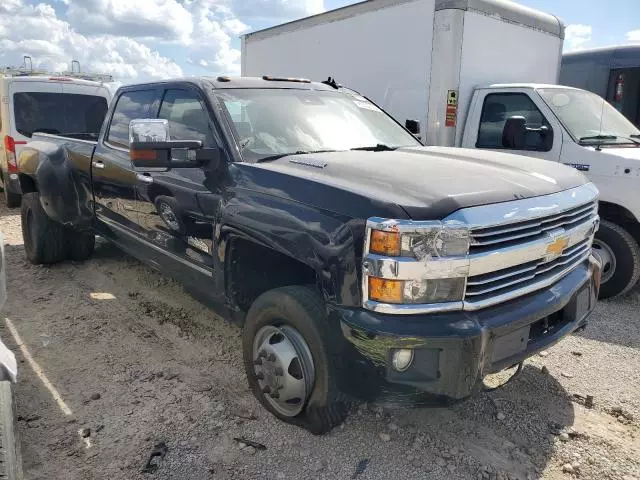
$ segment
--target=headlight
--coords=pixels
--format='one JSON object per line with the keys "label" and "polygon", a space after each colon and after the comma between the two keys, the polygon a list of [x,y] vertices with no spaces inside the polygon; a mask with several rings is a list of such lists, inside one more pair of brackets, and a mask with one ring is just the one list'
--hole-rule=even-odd
{"label": "headlight", "polygon": [[[457,223],[445,224],[438,222],[430,222],[429,227],[407,225],[394,230],[393,225],[384,223],[380,224],[381,230],[373,229],[370,234],[369,251],[376,254],[392,256],[411,257],[421,260],[433,257],[461,256],[467,254],[469,249],[469,230]],[[403,231],[410,229],[415,231]]]}
{"label": "headlight", "polygon": [[374,277],[369,277],[369,299],[378,302],[394,304],[425,304],[450,302],[462,300],[464,292],[465,278],[449,278],[426,280],[391,280]]}
{"label": "headlight", "polygon": [[469,264],[468,256],[470,241],[469,229],[465,225],[458,222],[420,221],[401,221],[378,219],[370,219],[368,223],[367,251],[364,265],[366,302],[391,305],[422,305],[458,302],[463,300]]}

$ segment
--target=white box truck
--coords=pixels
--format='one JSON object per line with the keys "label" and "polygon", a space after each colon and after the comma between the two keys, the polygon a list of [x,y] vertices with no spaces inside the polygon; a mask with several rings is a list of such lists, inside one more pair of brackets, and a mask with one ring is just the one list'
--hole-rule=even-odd
{"label": "white box truck", "polygon": [[331,77],[376,103],[423,140],[426,145],[498,150],[560,162],[583,171],[599,187],[601,225],[594,244],[603,263],[601,298],[623,294],[633,287],[640,277],[640,198],[637,193],[640,179],[640,131],[600,96],[578,89],[558,86],[564,26],[559,18],[504,0],[371,0],[242,36],[242,76],[304,77],[319,81]]}

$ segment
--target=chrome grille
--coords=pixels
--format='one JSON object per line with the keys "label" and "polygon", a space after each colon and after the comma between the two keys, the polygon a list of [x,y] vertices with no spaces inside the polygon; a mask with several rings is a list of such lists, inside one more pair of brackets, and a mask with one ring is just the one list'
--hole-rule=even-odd
{"label": "chrome grille", "polygon": [[489,298],[498,296],[509,291],[557,277],[561,277],[568,273],[589,256],[591,248],[590,237],[566,249],[562,255],[549,262],[539,261],[530,262],[482,275],[473,276],[468,278],[465,302],[480,302]]}
{"label": "chrome grille", "polygon": [[593,220],[597,215],[597,202],[593,201],[547,217],[502,225],[474,229],[471,233],[470,253],[477,253],[519,244],[542,238],[549,232],[559,229],[569,230],[583,223]]}
{"label": "chrome grille", "polygon": [[511,300],[551,286],[574,270],[589,257],[594,234],[599,224],[597,187],[589,183],[550,195],[462,209],[449,216],[445,221],[461,222],[470,226],[469,271],[463,303],[464,310],[474,311]]}

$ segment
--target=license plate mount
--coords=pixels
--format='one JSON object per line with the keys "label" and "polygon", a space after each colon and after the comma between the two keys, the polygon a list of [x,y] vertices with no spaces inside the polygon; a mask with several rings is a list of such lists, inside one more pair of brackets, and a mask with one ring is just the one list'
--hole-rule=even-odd
{"label": "license plate mount", "polygon": [[564,319],[570,322],[582,320],[587,314],[590,311],[592,298],[590,284],[584,286],[575,296],[573,300],[567,306],[564,311]]}

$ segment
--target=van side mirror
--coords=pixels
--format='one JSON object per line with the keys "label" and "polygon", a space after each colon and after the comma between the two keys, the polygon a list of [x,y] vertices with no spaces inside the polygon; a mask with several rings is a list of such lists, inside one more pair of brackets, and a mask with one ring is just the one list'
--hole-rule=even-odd
{"label": "van side mirror", "polygon": [[414,135],[419,135],[420,133],[420,123],[416,120],[407,119],[405,122],[405,127],[408,131]]}
{"label": "van side mirror", "polygon": [[[164,119],[135,119],[130,122],[129,130],[130,144],[130,157],[135,168],[146,169],[193,168],[198,167],[204,163],[209,163],[213,169],[217,168],[220,158],[219,148],[203,148],[201,140],[170,140],[168,121]],[[172,158],[172,149],[186,150],[185,161],[177,161]]]}
{"label": "van side mirror", "polygon": [[526,119],[521,116],[512,116],[506,120],[503,130],[502,137],[502,144],[503,148],[518,150],[524,150],[526,143]]}

